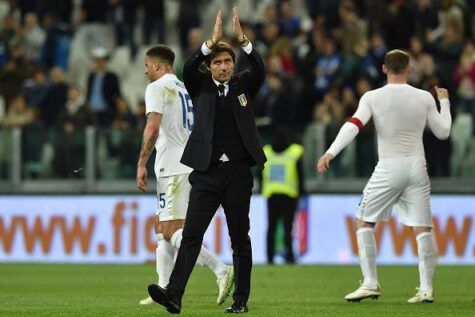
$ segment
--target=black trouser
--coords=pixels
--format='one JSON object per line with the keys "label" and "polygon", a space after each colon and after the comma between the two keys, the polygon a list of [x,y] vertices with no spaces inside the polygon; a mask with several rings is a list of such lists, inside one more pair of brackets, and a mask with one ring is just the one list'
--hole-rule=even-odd
{"label": "black trouser", "polygon": [[297,206],[297,199],[284,195],[279,194],[277,195],[273,195],[267,200],[268,208],[268,221],[267,244],[267,255],[268,263],[273,263],[275,251],[274,240],[275,242],[275,233],[278,219],[283,218],[284,228],[285,245],[287,250],[286,257],[286,263],[295,263],[292,245],[292,230],[294,218]]}
{"label": "black trouser", "polygon": [[221,165],[213,165],[205,172],[194,171],[190,174],[189,179],[191,186],[190,199],[183,231],[183,237],[173,272],[172,272],[167,290],[171,292],[181,300],[189,277],[194,267],[201,248],[203,237],[208,226],[220,204],[223,206],[225,214],[233,252],[233,262],[235,270],[235,289],[233,297],[235,301],[247,302],[250,291],[250,283],[252,264],[252,257],[251,242],[249,236],[249,213],[250,197],[252,192],[253,180],[248,161],[244,160],[236,162],[228,162]]}

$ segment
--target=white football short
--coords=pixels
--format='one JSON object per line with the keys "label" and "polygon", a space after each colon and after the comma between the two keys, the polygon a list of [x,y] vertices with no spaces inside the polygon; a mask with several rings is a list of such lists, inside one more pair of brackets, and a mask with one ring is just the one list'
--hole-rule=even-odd
{"label": "white football short", "polygon": [[432,219],[430,205],[430,183],[426,168],[426,162],[424,157],[418,156],[394,158],[383,159],[379,161],[370,179],[364,189],[361,201],[358,207],[356,217],[361,220],[367,222],[375,223],[389,220],[394,204],[396,207],[399,221],[406,226],[413,226],[432,227]]}
{"label": "white football short", "polygon": [[191,186],[188,180],[189,174],[182,174],[178,175],[165,177],[160,177],[157,186],[157,201],[158,205],[157,212],[161,221],[180,220],[185,219],[187,210]]}

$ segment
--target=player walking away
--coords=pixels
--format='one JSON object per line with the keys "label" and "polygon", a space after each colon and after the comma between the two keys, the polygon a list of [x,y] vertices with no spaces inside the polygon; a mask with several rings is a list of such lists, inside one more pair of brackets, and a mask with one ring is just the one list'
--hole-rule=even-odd
{"label": "player walking away", "polygon": [[[137,186],[142,191],[147,191],[147,174],[146,165],[151,153],[156,147],[155,171],[157,182],[158,208],[156,222],[157,241],[156,258],[156,270],[159,277],[158,285],[165,287],[168,283],[174,264],[175,254],[180,247],[183,229],[191,186],[187,180],[191,169],[179,162],[193,125],[193,106],[185,86],[173,73],[173,64],[175,56],[172,50],[164,45],[158,45],[148,50],[145,57],[145,73],[151,82],[146,88],[145,97],[147,120],[144,130],[141,150],[137,168]],[[222,304],[228,295],[235,279],[233,266],[227,266],[220,261],[202,245],[198,258],[197,263],[209,267],[216,275],[219,288],[217,303]],[[155,302],[149,297],[139,302],[142,304],[150,304]]]}
{"label": "player walking away", "polygon": [[409,56],[405,51],[393,50],[386,54],[383,71],[387,76],[388,85],[368,92],[362,96],[356,113],[342,127],[330,148],[317,162],[317,171],[322,174],[328,170],[332,159],[353,140],[363,126],[373,117],[378,139],[378,150],[379,160],[371,177],[365,188],[356,214],[357,240],[360,262],[364,280],[361,286],[355,291],[345,296],[347,301],[359,301],[366,298],[378,298],[382,292],[377,277],[375,260],[377,251],[373,227],[377,222],[389,220],[393,206],[397,204],[399,220],[406,226],[410,226],[415,235],[418,247],[420,284],[418,293],[407,301],[411,303],[426,302],[434,302],[433,286],[432,282],[436,258],[436,246],[432,231],[432,220],[430,206],[430,184],[427,172],[422,137],[426,122],[437,138],[446,140],[449,136],[451,125],[450,105],[447,89],[435,87],[441,108],[439,113],[434,99],[429,92],[417,89],[407,84],[407,77],[410,73]]}

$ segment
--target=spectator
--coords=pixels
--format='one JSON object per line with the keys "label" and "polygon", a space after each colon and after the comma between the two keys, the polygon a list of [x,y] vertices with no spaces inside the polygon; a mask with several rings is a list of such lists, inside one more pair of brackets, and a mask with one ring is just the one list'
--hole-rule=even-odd
{"label": "spectator", "polygon": [[359,44],[367,39],[367,26],[365,21],[359,18],[355,7],[349,2],[342,2],[339,11],[340,15],[341,23],[340,27],[336,30],[336,34],[341,48],[345,56],[353,54],[355,46]]}
{"label": "spectator", "polygon": [[[376,142],[375,129],[374,125],[371,120],[365,127],[365,129],[361,130],[359,134],[356,139],[356,171],[358,177],[367,177],[371,175],[373,168],[377,163],[376,146]],[[359,99],[368,91],[374,89],[370,81],[365,78],[361,78],[357,81],[356,88],[357,94]]]}
{"label": "spectator", "polygon": [[[137,14],[138,4],[136,0],[110,0],[109,4],[113,10],[113,18],[115,29],[116,44],[119,46],[125,45],[129,47],[131,56],[135,56],[136,51],[137,47],[134,34],[135,34],[136,17]],[[145,16],[149,14],[146,9],[144,10]],[[149,43],[145,42],[147,44]]]}
{"label": "spectator", "polygon": [[98,119],[100,127],[109,127],[116,112],[116,104],[117,98],[121,96],[119,80],[116,74],[107,70],[108,51],[102,47],[98,47],[92,50],[92,55],[94,59],[94,70],[89,76],[87,86],[87,100],[88,104]]}
{"label": "spectator", "polygon": [[414,22],[415,22],[414,27],[415,33],[417,36],[424,37],[429,32],[435,29],[438,25],[438,12],[433,0],[416,0],[415,14],[416,18]]}
{"label": "spectator", "polygon": [[268,23],[270,24],[265,24],[262,28],[262,33],[260,34],[260,38],[256,44],[258,48],[260,48],[261,54],[266,55],[270,49],[273,43],[279,38],[280,32],[278,24],[274,23]]}
{"label": "spectator", "polygon": [[20,127],[20,128],[28,125],[34,122],[35,116],[33,109],[29,108],[26,103],[24,98],[20,95],[19,95],[11,99],[6,116],[2,120],[0,123],[1,127],[9,128]]}
{"label": "spectator", "polygon": [[280,14],[279,23],[282,34],[290,38],[295,38],[300,32],[300,19],[293,14],[293,9],[291,1],[287,0],[280,1]]}
{"label": "spectator", "polygon": [[457,68],[455,75],[455,79],[457,86],[457,91],[459,99],[459,107],[461,111],[471,114],[473,119],[474,120],[471,121],[475,123],[475,47],[473,41],[468,41],[464,46],[462,54],[460,58],[460,62]]}
{"label": "spectator", "polygon": [[10,58],[10,50],[11,46],[17,35],[18,29],[17,31],[17,26],[14,19],[12,14],[7,14],[2,21],[2,26],[0,29],[0,67],[4,65],[6,61]]}
{"label": "spectator", "polygon": [[434,62],[431,56],[427,53],[424,50],[423,44],[420,38],[416,37],[412,37],[410,41],[410,64],[412,68],[412,72],[408,75],[408,82],[412,85],[417,87],[421,87],[423,81],[426,77],[431,76],[434,72],[435,67]]}
{"label": "spectator", "polygon": [[200,27],[201,25],[200,9],[202,0],[196,0],[192,1],[186,0],[179,0],[179,9],[177,22],[178,24],[179,35],[179,39],[182,51],[186,51],[189,50],[187,40],[188,33],[191,28]]}
{"label": "spectator", "polygon": [[[155,42],[152,39],[152,32],[156,30],[157,39],[156,43],[166,43],[165,13],[165,9],[164,0],[143,0],[144,9],[143,32],[143,36],[144,44],[148,45]],[[199,23],[186,30],[188,31],[192,28],[198,27]],[[129,0],[134,1],[136,0]]]}
{"label": "spectator", "polygon": [[83,167],[85,160],[85,130],[86,126],[95,125],[96,119],[88,105],[84,103],[84,98],[78,86],[73,85],[68,88],[66,104],[59,115],[57,123],[60,131],[57,144],[54,162],[55,171],[59,176],[64,178],[77,177],[84,174],[76,173],[73,171]]}
{"label": "spectator", "polygon": [[50,80],[51,82],[47,91],[46,95],[39,105],[39,109],[41,120],[43,124],[46,128],[50,128],[56,126],[58,120],[58,116],[63,110],[65,106],[67,99],[68,84],[65,81],[65,75],[63,70],[58,67],[54,67],[50,72]]}
{"label": "spectator", "polygon": [[407,1],[405,0],[390,0],[386,7],[386,16],[383,25],[384,36],[390,49],[403,49],[409,47],[409,40],[414,33],[414,24],[415,18],[411,9]]}
{"label": "spectator", "polygon": [[46,32],[39,26],[38,21],[37,14],[30,12],[25,15],[24,25],[21,31],[20,44],[22,48],[25,53],[25,57],[26,61],[35,64],[39,62],[42,49],[46,39]]}
{"label": "spectator", "polygon": [[39,106],[47,94],[49,88],[46,75],[43,69],[38,67],[38,68],[34,69],[31,77],[25,80],[23,88],[23,95],[26,101],[27,105],[38,110]]}
{"label": "spectator", "polygon": [[11,100],[15,97],[21,94],[23,83],[25,79],[28,72],[28,65],[23,63],[22,58],[16,58],[13,55],[10,60],[7,61],[5,65],[0,71],[0,93],[4,98],[7,104],[10,104]]}
{"label": "spectator", "polygon": [[136,170],[136,151],[131,151],[134,149],[140,150],[140,144],[138,143],[140,139],[138,135],[134,133],[136,131],[137,119],[131,112],[127,102],[123,97],[118,97],[116,103],[117,110],[112,125],[111,134],[108,146],[110,155],[119,159],[121,168],[121,177],[128,178],[134,178]]}
{"label": "spectator", "polygon": [[294,88],[292,85],[292,80],[282,69],[282,64],[279,57],[270,55],[267,60],[268,72],[265,81],[255,99],[255,115],[260,134],[264,142],[270,139],[273,131],[280,126],[296,126],[295,120],[297,109],[297,103]]}
{"label": "spectator", "polygon": [[433,38],[429,38],[429,43],[427,43],[425,47],[428,53],[434,54],[433,55],[436,67],[436,74],[440,81],[441,86],[446,87],[451,92],[455,91],[454,75],[458,64],[462,46],[461,47],[460,36],[456,33],[456,29],[451,24],[447,24],[440,40]]}
{"label": "spectator", "polygon": [[317,100],[321,100],[326,91],[331,87],[341,65],[342,61],[341,55],[339,53],[336,48],[336,45],[334,40],[330,38],[326,38],[323,43],[322,54],[317,60],[315,66],[314,71],[315,77],[314,84],[314,88],[317,98]]}

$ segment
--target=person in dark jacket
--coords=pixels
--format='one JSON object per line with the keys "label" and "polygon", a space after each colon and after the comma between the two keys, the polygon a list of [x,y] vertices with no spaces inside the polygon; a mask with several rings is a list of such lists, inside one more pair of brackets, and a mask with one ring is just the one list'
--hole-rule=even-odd
{"label": "person in dark jacket", "polygon": [[94,70],[89,76],[87,84],[87,102],[97,118],[101,127],[109,127],[116,113],[116,101],[121,96],[119,79],[116,74],[107,70],[107,65],[108,53],[106,49],[101,47],[93,49],[92,54],[95,63]]}
{"label": "person in dark jacket", "polygon": [[[178,314],[181,310],[181,301],[185,288],[198,256],[205,231],[218,207],[222,205],[225,213],[233,251],[233,263],[236,274],[235,289],[233,296],[234,303],[224,311],[228,313],[242,313],[248,311],[247,303],[250,292],[252,261],[251,242],[249,236],[249,207],[253,184],[253,178],[250,167],[257,164],[262,166],[266,160],[255,124],[252,102],[265,78],[264,62],[242,31],[237,10],[233,8],[233,26],[234,34],[247,56],[250,67],[239,73],[234,73],[235,55],[230,45],[219,41],[222,37],[222,12],[218,12],[213,32],[210,38],[190,56],[184,67],[184,83],[191,97],[195,111],[194,126],[180,162],[194,169],[189,178],[191,189],[187,217],[182,234],[183,238],[168,286],[164,289],[155,284],[149,285],[149,293],[152,299],[166,308],[170,312]],[[200,68],[205,61],[206,71]]]}

